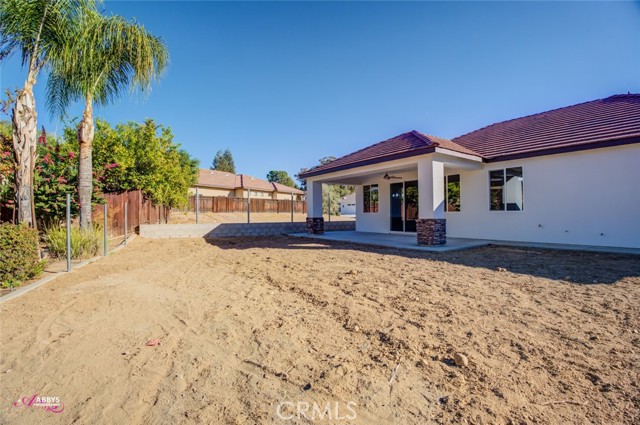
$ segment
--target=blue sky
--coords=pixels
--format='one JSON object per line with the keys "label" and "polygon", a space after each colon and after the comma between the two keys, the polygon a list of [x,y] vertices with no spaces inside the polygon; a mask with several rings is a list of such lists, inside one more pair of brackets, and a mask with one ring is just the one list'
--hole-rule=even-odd
{"label": "blue sky", "polygon": [[[176,139],[207,168],[216,150],[229,147],[234,154],[237,171],[263,178],[270,169],[284,169],[292,175],[302,167],[314,166],[320,157],[344,154],[412,129],[444,137],[454,137],[495,122],[619,93],[640,92],[640,3],[634,2],[266,2],[107,1],[105,11],[136,19],[167,42],[172,59],[168,71],[145,99],[126,96],[114,105],[96,109],[96,115],[113,123],[151,118],[172,128]],[[25,76],[17,55],[1,66],[0,83],[1,89],[22,86]],[[40,77],[36,91],[40,122],[50,133],[63,127],[44,109],[46,75]],[[81,114],[80,104],[70,111],[71,116]]]}

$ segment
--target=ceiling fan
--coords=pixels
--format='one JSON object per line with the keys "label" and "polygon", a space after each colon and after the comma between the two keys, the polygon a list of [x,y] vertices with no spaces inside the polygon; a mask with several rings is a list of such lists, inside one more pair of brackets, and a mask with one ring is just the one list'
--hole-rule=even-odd
{"label": "ceiling fan", "polygon": [[384,173],[386,174],[382,177],[386,180],[397,179],[402,179],[402,177],[401,176],[389,175],[388,173]]}

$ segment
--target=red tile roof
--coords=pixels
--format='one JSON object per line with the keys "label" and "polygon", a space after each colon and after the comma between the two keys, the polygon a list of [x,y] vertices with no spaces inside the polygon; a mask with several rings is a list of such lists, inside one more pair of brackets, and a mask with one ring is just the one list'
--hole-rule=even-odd
{"label": "red tile roof", "polygon": [[200,169],[197,186],[212,187],[230,189],[247,189],[271,192],[275,191],[280,192],[299,194],[305,194],[301,190],[278,183],[273,183],[244,174],[236,174],[214,170]]}
{"label": "red tile roof", "polygon": [[255,178],[251,176],[244,174],[236,174],[236,188],[240,188],[247,189],[265,191],[274,191],[275,189],[273,186],[273,184],[267,181]]}
{"label": "red tile roof", "polygon": [[198,186],[219,187],[217,188],[236,189],[236,175],[232,173],[217,171],[218,170],[200,169],[199,172],[198,182]]}
{"label": "red tile roof", "polygon": [[535,156],[539,154],[550,153],[554,150],[581,147],[599,142],[606,142],[640,136],[640,94],[628,94],[626,95],[615,95],[610,97],[548,111],[494,124],[453,139],[454,142],[479,153],[486,159],[494,161],[514,156]]}
{"label": "red tile roof", "polygon": [[294,188],[275,182],[272,182],[273,186],[275,187],[278,192],[291,193],[293,192],[295,194],[301,195],[305,193],[304,191]]}
{"label": "red tile roof", "polygon": [[478,156],[489,162],[521,157],[532,156],[594,148],[623,143],[640,142],[640,93],[613,96],[498,123],[483,128],[449,140],[412,131],[378,143],[306,171],[300,175],[306,177],[402,158],[430,153],[439,147],[462,153]]}
{"label": "red tile roof", "polygon": [[434,136],[426,135],[414,130],[370,146],[337,159],[331,162],[317,166],[309,170],[301,175],[306,176],[320,174],[372,164],[400,158],[414,156],[434,152],[436,147],[440,147],[458,152],[477,156],[477,154],[469,149],[455,143],[449,140]]}

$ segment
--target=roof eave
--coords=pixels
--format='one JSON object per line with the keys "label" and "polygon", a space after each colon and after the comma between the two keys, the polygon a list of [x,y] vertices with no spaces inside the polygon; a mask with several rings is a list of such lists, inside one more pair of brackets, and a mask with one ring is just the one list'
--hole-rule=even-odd
{"label": "roof eave", "polygon": [[307,172],[299,174],[299,177],[304,179],[331,173],[360,167],[368,165],[378,164],[384,162],[432,153],[436,151],[436,146],[428,146],[428,147],[416,149],[409,151],[385,156],[343,165],[314,172],[313,169]]}
{"label": "roof eave", "polygon": [[599,141],[590,143],[586,143],[569,146],[545,149],[534,151],[516,153],[488,158],[485,160],[487,163],[498,162],[542,156],[581,151],[602,148],[619,146],[636,143],[640,143],[640,136],[639,136],[625,138]]}

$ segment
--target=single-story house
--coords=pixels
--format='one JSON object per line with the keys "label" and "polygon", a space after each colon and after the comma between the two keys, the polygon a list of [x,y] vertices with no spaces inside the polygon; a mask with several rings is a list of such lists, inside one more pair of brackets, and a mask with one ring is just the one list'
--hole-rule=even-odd
{"label": "single-story house", "polygon": [[351,193],[341,198],[339,202],[340,210],[340,215],[347,216],[356,216],[356,197],[355,193]]}
{"label": "single-story house", "polygon": [[416,232],[418,245],[445,245],[446,237],[640,248],[640,94],[622,94],[493,124],[450,140],[412,131],[393,137],[309,170],[301,175],[307,182],[308,233],[322,233],[324,228],[322,216],[322,183],[356,185],[356,232]]}
{"label": "single-story house", "polygon": [[252,198],[277,200],[282,199],[290,200],[293,193],[294,200],[303,200],[305,192],[293,187],[286,186],[282,184],[259,179],[243,174],[236,174],[214,170],[200,169],[197,183],[188,189],[190,194],[195,194],[197,186],[199,196],[217,196],[241,198],[248,198],[250,192]]}

